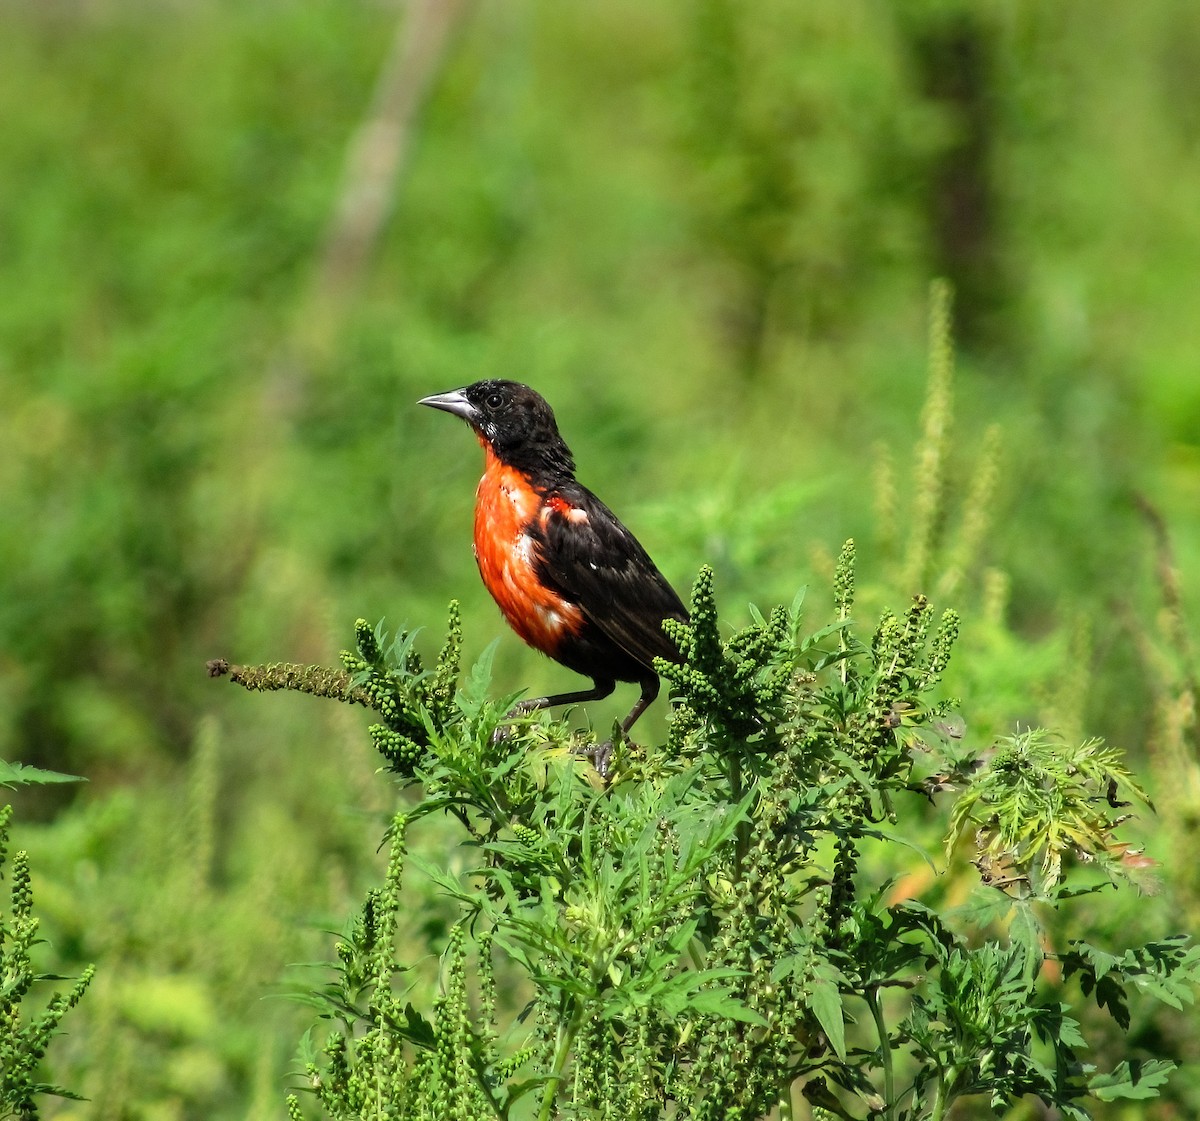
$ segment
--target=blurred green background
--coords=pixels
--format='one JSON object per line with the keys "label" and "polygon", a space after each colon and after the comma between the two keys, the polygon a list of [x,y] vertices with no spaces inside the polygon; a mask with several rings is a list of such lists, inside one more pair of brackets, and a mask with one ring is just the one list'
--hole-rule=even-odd
{"label": "blurred green background", "polygon": [[[869,611],[925,590],[969,619],[952,679],[974,736],[1040,721],[1122,743],[1150,787],[1175,806],[1145,829],[1167,886],[1146,919],[1177,928],[1197,921],[1193,688],[1187,609],[1200,603],[1200,7],[1175,0],[1120,4],[915,0],[902,4],[711,0],[461,2],[0,0],[0,739],[5,757],[86,776],[86,788],[14,793],[53,965],[67,973],[96,960],[98,980],[52,1053],[54,1076],[92,1100],[51,1106],[50,1117],[275,1118],[310,1009],[277,998],[293,963],[323,958],[368,876],[391,795],[364,734],[364,715],[294,696],[251,697],[205,678],[206,658],[334,662],[356,616],[425,628],[435,648],[449,598],[462,600],[468,661],[500,635],[497,687],[553,691],[573,683],[507,633],[475,574],[468,538],[479,451],[463,426],[414,405],[418,397],[492,375],[528,381],[551,399],[585,481],[627,520],[681,591],[708,561],[731,623],[810,584],[815,627],[841,541],[856,537]],[[926,384],[929,284],[937,276],[954,284],[958,361],[952,440],[928,559],[913,562],[910,535],[922,477],[912,469]],[[447,908],[435,900],[411,921],[415,955],[437,947]],[[1193,1071],[1154,1116],[1195,1116],[1200,1082]],[[1194,1027],[1183,1021],[1153,1045],[1185,1059]],[[623,690],[587,715],[602,728],[631,702]],[[1167,530],[1177,584],[1165,579],[1155,517]]]}

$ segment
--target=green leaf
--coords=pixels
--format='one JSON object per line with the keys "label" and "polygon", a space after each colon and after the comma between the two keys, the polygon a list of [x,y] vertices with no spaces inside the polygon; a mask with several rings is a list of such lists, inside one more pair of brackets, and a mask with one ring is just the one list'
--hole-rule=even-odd
{"label": "green leaf", "polygon": [[430,1050],[436,1047],[437,1039],[433,1027],[427,1019],[418,1012],[411,1002],[407,1002],[404,1011],[404,1021],[391,1020],[389,1026],[400,1036],[421,1049]]}
{"label": "green leaf", "polygon": [[1159,1089],[1166,1081],[1177,1065],[1170,1060],[1131,1060],[1120,1063],[1113,1071],[1092,1077],[1088,1085],[1089,1091],[1104,1102],[1119,1099],[1145,1099],[1158,1096]]}
{"label": "green leaf", "polygon": [[794,620],[798,618],[801,612],[803,604],[807,594],[807,585],[803,585],[798,591],[794,597],[789,609],[789,615]]}
{"label": "green leaf", "polygon": [[1042,927],[1029,901],[1016,901],[1009,929],[1009,936],[1013,944],[1020,947],[1024,952],[1026,968],[1030,973],[1035,973],[1039,970],[1044,957],[1041,940]]}
{"label": "green leaf", "polygon": [[0,760],[0,785],[12,787],[29,784],[49,784],[82,782],[87,780],[81,777],[38,768],[15,762]]}
{"label": "green leaf", "polygon": [[491,684],[494,661],[499,644],[499,639],[494,639],[483,651],[472,667],[459,693],[460,700],[465,702],[464,709],[468,715],[473,715],[486,698]]}
{"label": "green leaf", "polygon": [[993,887],[976,886],[963,904],[948,909],[946,917],[952,919],[965,926],[975,928],[986,928],[1003,920],[1014,906],[1014,899]]}
{"label": "green leaf", "polygon": [[700,991],[689,998],[687,1007],[692,1011],[730,1019],[766,1028],[767,1022],[763,1017],[726,991],[715,989]]}
{"label": "green leaf", "polygon": [[1106,1009],[1124,1032],[1130,1028],[1131,1019],[1124,986],[1110,973],[1099,980],[1095,987],[1095,995],[1098,1006]]}
{"label": "green leaf", "polygon": [[680,925],[669,938],[667,944],[675,954],[682,954],[694,935],[700,921],[694,918]]}
{"label": "green leaf", "polygon": [[837,987],[832,981],[818,978],[810,987],[809,1003],[814,1015],[839,1059],[846,1061],[845,1032],[844,1018],[841,997]]}
{"label": "green leaf", "polygon": [[1077,942],[1072,945],[1091,963],[1097,980],[1101,979],[1108,973],[1122,964],[1122,958],[1083,942]]}

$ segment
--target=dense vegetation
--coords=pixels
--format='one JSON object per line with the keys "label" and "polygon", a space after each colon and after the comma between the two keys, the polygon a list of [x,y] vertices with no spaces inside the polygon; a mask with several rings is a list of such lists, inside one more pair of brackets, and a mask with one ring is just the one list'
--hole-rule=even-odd
{"label": "dense vegetation", "polygon": [[[41,929],[34,970],[95,978],[51,1045],[46,1080],[86,1095],[91,1104],[46,1101],[47,1115],[127,1118],[276,1117],[312,1008],[263,996],[322,987],[329,975],[286,966],[331,957],[332,938],[387,866],[374,845],[401,805],[354,709],[293,697],[248,698],[205,679],[204,660],[331,662],[352,618],[436,629],[451,597],[462,602],[463,662],[470,667],[498,634],[490,697],[562,683],[563,671],[519,648],[479,588],[466,540],[478,453],[469,438],[412,407],[416,397],[493,373],[529,380],[553,402],[587,481],[628,520],[681,592],[707,563],[729,628],[751,624],[747,603],[788,603],[804,583],[812,621],[830,612],[840,542],[857,539],[859,634],[920,591],[962,613],[963,633],[944,688],[961,701],[975,749],[1034,726],[1119,745],[1159,810],[1126,825],[1157,862],[1161,891],[1079,899],[1072,934],[1115,953],[1197,925],[1195,687],[1188,610],[1200,602],[1200,381],[1194,376],[1200,13],[1177,1],[1083,7],[941,1],[898,6],[760,3],[412,5],[407,23],[385,6],[326,3],[158,5],[61,3],[5,6],[0,44],[0,399],[7,441],[0,465],[0,740],[5,758],[85,776],[86,785],[15,789],[14,851],[28,850]],[[1100,1070],[1136,1056],[1183,1063],[1158,1110],[1200,1111],[1196,1021],[1187,1007],[1164,1017],[1131,1002],[1128,1036],[1093,1035]],[[435,880],[406,872],[399,957],[422,962],[445,951],[460,913]],[[903,898],[952,905],[977,873],[964,865],[937,879],[917,855],[907,860]],[[939,329],[929,374],[926,315],[948,315],[936,276],[953,284],[960,360],[953,380]],[[428,819],[421,845],[464,868],[452,822]],[[391,154],[398,167],[373,226],[369,172]],[[945,822],[927,818],[906,839],[936,851]],[[648,745],[667,739],[666,704],[638,727]],[[604,729],[626,697],[573,715]]]}

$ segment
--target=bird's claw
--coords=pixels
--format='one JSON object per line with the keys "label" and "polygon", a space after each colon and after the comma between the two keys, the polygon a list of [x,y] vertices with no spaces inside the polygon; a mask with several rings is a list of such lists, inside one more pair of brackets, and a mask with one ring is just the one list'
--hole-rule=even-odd
{"label": "bird's claw", "polygon": [[577,747],[573,749],[575,753],[591,759],[593,766],[602,779],[607,781],[609,777],[609,770],[613,753],[613,742],[611,739],[601,743]]}
{"label": "bird's claw", "polygon": [[506,714],[502,721],[495,729],[491,738],[491,744],[495,746],[503,743],[512,737],[514,733],[513,722],[543,706],[538,702],[522,701],[513,706]]}

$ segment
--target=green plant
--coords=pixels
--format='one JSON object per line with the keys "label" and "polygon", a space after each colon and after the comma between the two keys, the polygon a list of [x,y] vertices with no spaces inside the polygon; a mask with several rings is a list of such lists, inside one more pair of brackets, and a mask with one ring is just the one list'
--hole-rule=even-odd
{"label": "green plant", "polygon": [[[37,1098],[43,1095],[78,1096],[59,1086],[40,1080],[41,1066],[49,1044],[66,1012],[77,1005],[92,979],[94,969],[89,965],[65,994],[55,990],[41,1012],[27,1013],[25,1007],[35,983],[64,980],[60,976],[36,972],[31,952],[38,943],[39,919],[34,915],[30,871],[26,851],[12,853],[10,866],[11,900],[8,916],[0,916],[0,1118],[34,1119],[38,1116]],[[5,762],[0,779],[5,783],[75,781],[67,776]],[[9,862],[9,827],[12,816],[11,804],[0,809],[0,870]]]}
{"label": "green plant", "polygon": [[[515,736],[495,742],[494,732],[513,698],[489,699],[486,656],[457,693],[458,612],[435,668],[426,670],[407,633],[390,643],[361,621],[335,688],[328,670],[239,671],[262,688],[319,680],[320,691],[369,704],[383,719],[370,732],[407,797],[391,823],[388,873],[339,942],[335,977],[316,997],[334,1028],[320,1052],[309,1044],[304,1068],[319,1105],[331,1118],[616,1118],[789,1116],[800,1097],[822,1116],[940,1119],[957,1099],[982,1095],[997,1109],[1032,1093],[1070,1118],[1088,1118],[1090,1102],[1154,1095],[1174,1064],[1164,1058],[1129,1059],[1106,1071],[1088,1064],[1076,1003],[1085,998],[1125,1028],[1132,991],[1179,1005],[1200,976],[1200,953],[1181,937],[1110,951],[1077,940],[1053,947],[1045,920],[1080,895],[1111,889],[1120,858],[1118,792],[1143,797],[1114,752],[1094,742],[1056,751],[1041,731],[969,748],[952,702],[937,695],[959,627],[953,611],[936,619],[923,596],[902,617],[886,612],[866,641],[853,623],[853,544],[848,542],[837,565],[834,620],[806,633],[799,599],[722,640],[709,570],[695,582],[691,624],[668,623],[686,661],[659,668],[675,690],[669,737],[657,750],[620,742],[608,787],[576,753],[585,736],[543,716],[521,720]],[[964,908],[889,895],[927,825],[928,806],[954,791],[950,843],[967,842],[985,875]],[[423,1008],[419,962],[397,962],[395,944],[412,864],[453,902],[458,916],[444,943],[435,994]],[[409,840],[433,814],[456,818],[471,866],[410,856]]]}

